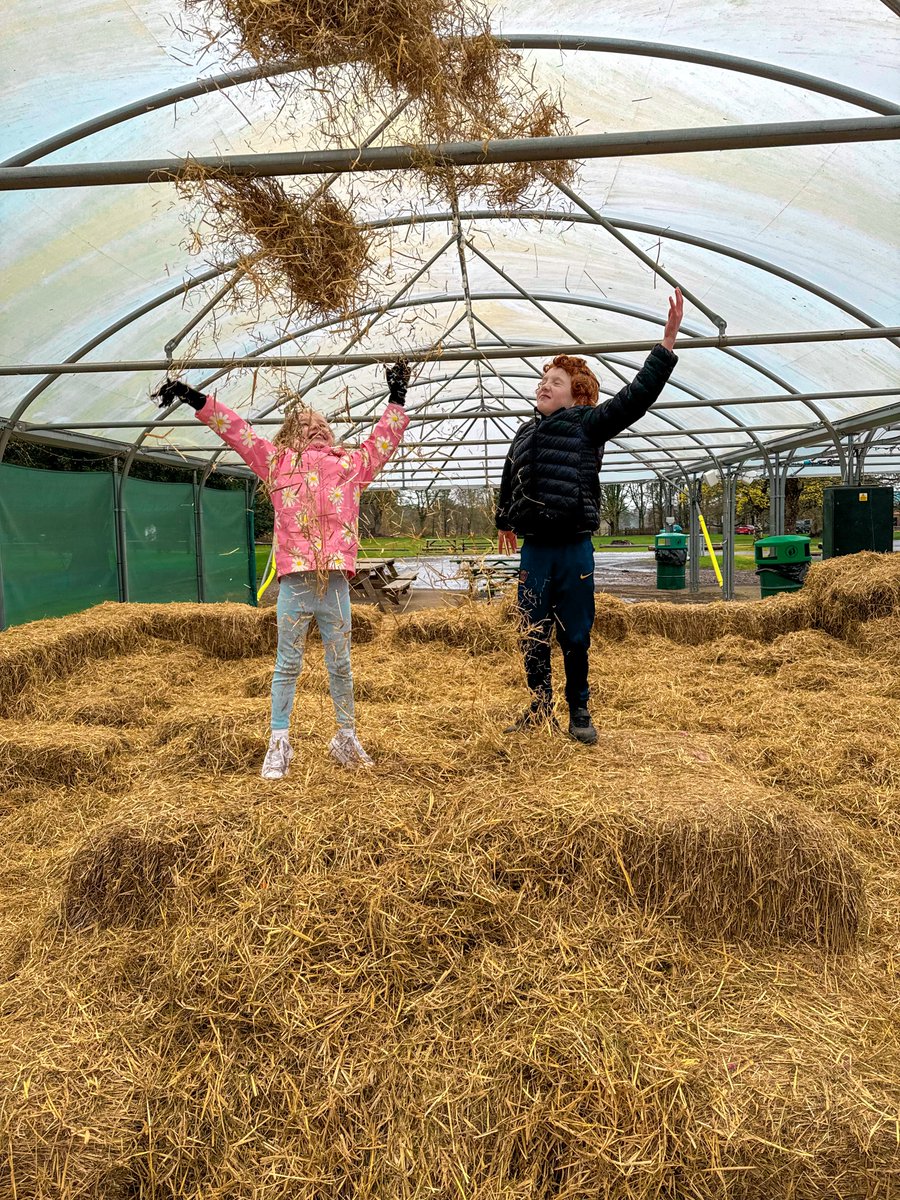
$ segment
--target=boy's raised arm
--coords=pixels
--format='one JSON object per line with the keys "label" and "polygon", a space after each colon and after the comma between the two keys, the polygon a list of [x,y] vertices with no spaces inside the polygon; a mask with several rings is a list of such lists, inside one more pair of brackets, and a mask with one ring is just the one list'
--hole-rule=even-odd
{"label": "boy's raised arm", "polygon": [[614,396],[601,405],[589,410],[584,419],[583,427],[591,441],[599,445],[620,433],[645,415],[661,393],[678,360],[673,350],[683,315],[683,301],[680,289],[676,288],[674,296],[669,298],[669,310],[663,338],[651,351],[635,378]]}

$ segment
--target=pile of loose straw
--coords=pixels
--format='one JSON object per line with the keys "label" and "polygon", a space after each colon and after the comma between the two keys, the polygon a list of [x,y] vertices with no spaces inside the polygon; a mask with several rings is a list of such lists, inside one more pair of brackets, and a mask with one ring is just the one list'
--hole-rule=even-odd
{"label": "pile of loose straw", "polygon": [[889,560],[860,559],[816,568],[794,604],[733,605],[730,621],[678,615],[677,624],[610,600],[591,663],[599,747],[589,751],[544,728],[509,739],[500,730],[525,699],[510,614],[482,605],[394,620],[356,615],[359,734],[377,761],[373,772],[348,775],[324,755],[333,721],[321,646],[311,641],[293,720],[294,768],[281,785],[261,782],[273,618],[235,606],[113,606],[8,632],[0,644],[2,694],[4,866],[0,876],[0,1134],[9,1193],[19,1200],[191,1196],[384,1200],[461,1196],[488,1200],[560,1200],[561,1196],[842,1199],[890,1197],[900,1169],[896,1102],[900,1084],[896,946],[900,937],[900,782],[891,717],[900,694],[900,661],[894,648],[900,578]]}

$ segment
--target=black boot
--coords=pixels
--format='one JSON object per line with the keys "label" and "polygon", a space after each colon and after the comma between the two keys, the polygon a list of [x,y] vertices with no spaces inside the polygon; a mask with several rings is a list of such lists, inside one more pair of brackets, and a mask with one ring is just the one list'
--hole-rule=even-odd
{"label": "black boot", "polygon": [[576,707],[570,709],[570,718],[568,730],[569,735],[580,742],[589,745],[596,744],[598,737],[597,731],[593,724],[590,713],[586,707]]}
{"label": "black boot", "polygon": [[542,725],[546,723],[554,728],[558,728],[558,722],[554,714],[551,700],[532,701],[529,708],[504,729],[504,734],[512,734],[525,731]]}

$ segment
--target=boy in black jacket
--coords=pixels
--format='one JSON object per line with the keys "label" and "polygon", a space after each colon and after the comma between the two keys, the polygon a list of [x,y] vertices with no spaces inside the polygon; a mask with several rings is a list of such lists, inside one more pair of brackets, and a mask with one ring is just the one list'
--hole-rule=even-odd
{"label": "boy in black jacket", "polygon": [[552,718],[551,637],[554,626],[564,657],[570,735],[588,745],[598,738],[589,712],[588,655],[595,609],[592,535],[599,526],[599,474],[604,444],[642,417],[658,398],[678,359],[672,351],[682,318],[683,304],[680,288],[669,301],[669,312],[662,343],[653,348],[635,379],[612,398],[598,406],[599,384],[584,359],[560,355],[547,365],[537,389],[535,416],[517,431],[504,465],[496,518],[500,553],[516,553],[518,535],[523,538],[518,604],[524,630],[523,647],[527,682],[533,698],[530,708],[505,732],[513,732]]}

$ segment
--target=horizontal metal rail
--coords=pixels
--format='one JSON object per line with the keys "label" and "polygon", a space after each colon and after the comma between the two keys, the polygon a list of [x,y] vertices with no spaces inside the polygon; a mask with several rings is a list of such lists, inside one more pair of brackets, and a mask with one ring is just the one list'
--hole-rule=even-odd
{"label": "horizontal metal rail", "polygon": [[0,168],[0,190],[12,190],[162,183],[174,183],[190,166],[241,176],[267,176],[362,172],[410,169],[427,160],[441,167],[685,153],[891,140],[900,137],[900,115],[887,116],[640,131],[625,133],[574,135],[562,137],[517,138],[425,145],[358,148],[108,162],[97,162]]}
{"label": "horizontal metal rail", "polygon": [[[494,347],[479,349],[454,347],[435,352],[433,348],[410,349],[403,354],[410,361],[481,361],[489,359],[523,359],[563,354],[589,356],[615,352],[647,352],[659,344],[655,339],[596,343],[586,343],[513,347]],[[900,336],[900,326],[888,326],[881,328],[862,328],[798,331],[689,338],[677,344],[677,353],[698,349],[886,339]],[[240,369],[250,367],[281,367],[390,364],[396,360],[397,349],[391,351],[326,355],[247,356],[230,358],[216,357],[193,357],[180,360],[179,365],[182,370]],[[146,372],[165,372],[168,366],[165,359],[109,362],[41,363],[0,364],[0,376],[42,375],[47,373],[76,374]]]}

